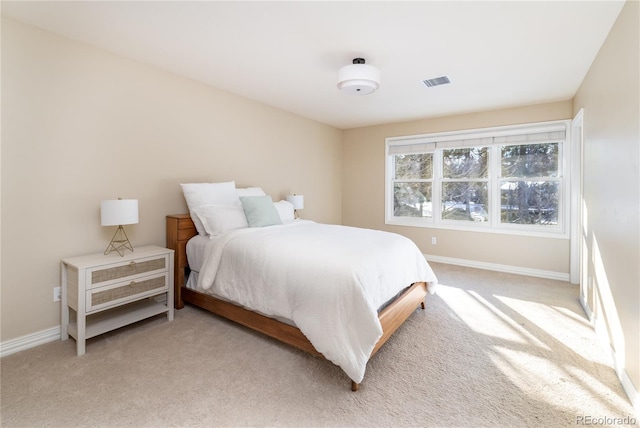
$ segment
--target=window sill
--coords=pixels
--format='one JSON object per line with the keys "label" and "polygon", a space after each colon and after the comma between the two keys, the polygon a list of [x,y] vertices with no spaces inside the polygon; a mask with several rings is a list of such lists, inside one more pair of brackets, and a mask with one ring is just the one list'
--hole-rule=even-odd
{"label": "window sill", "polygon": [[570,238],[569,233],[558,230],[554,231],[541,231],[511,227],[496,228],[491,226],[487,223],[479,223],[472,225],[459,224],[451,222],[443,222],[438,224],[434,223],[432,219],[412,218],[401,219],[395,218],[384,221],[386,225],[413,227],[429,229],[436,229],[497,234],[556,239],[564,239],[568,240]]}

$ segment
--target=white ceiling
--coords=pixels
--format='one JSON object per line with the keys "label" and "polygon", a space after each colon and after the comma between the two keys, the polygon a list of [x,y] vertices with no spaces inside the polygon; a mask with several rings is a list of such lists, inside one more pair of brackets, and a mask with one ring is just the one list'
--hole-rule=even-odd
{"label": "white ceiling", "polygon": [[[2,0],[2,14],[68,37],[342,129],[393,122],[570,99],[574,95],[625,2],[610,1],[444,1],[358,1],[290,2],[198,1],[11,2]],[[381,70],[381,87],[376,93],[366,96],[347,96],[336,88],[337,69],[361,56]],[[427,89],[422,80],[448,75],[453,84]]]}

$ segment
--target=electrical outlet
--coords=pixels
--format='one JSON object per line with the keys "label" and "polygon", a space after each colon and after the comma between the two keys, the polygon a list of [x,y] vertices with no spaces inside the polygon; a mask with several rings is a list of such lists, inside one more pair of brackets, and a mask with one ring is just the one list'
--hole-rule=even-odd
{"label": "electrical outlet", "polygon": [[61,299],[61,287],[55,287],[53,291],[53,301],[55,302],[59,302]]}
{"label": "electrical outlet", "polygon": [[437,243],[437,239],[436,237],[432,237],[431,239],[431,243],[432,245],[436,245]]}

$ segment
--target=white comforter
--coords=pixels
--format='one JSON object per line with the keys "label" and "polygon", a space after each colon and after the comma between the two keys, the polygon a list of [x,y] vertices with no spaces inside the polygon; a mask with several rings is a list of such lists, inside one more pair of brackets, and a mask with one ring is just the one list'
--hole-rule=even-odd
{"label": "white comforter", "polygon": [[367,361],[382,332],[377,313],[378,308],[407,286],[415,282],[426,282],[431,293],[438,280],[415,244],[403,236],[386,232],[342,226],[321,224],[304,220],[297,220],[289,224],[259,228],[238,229],[213,238],[206,248],[203,265],[199,273],[198,288],[208,290],[231,301],[266,315],[292,320],[321,354],[344,370],[352,380],[359,383],[363,379]]}

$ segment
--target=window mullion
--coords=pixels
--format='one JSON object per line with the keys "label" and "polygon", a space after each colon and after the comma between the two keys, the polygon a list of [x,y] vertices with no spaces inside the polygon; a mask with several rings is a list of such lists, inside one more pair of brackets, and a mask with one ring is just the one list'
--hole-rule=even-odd
{"label": "window mullion", "polygon": [[433,173],[433,183],[432,190],[433,194],[432,211],[432,215],[434,222],[439,223],[441,220],[441,214],[442,210],[441,205],[442,172],[443,169],[442,164],[442,149],[435,149],[433,155],[433,164],[434,168]]}
{"label": "window mullion", "polygon": [[500,192],[501,184],[501,153],[500,146],[496,145],[492,145],[490,148],[489,159],[490,195],[489,194],[491,211],[489,215],[491,227],[496,227],[500,225],[501,205],[501,196]]}

